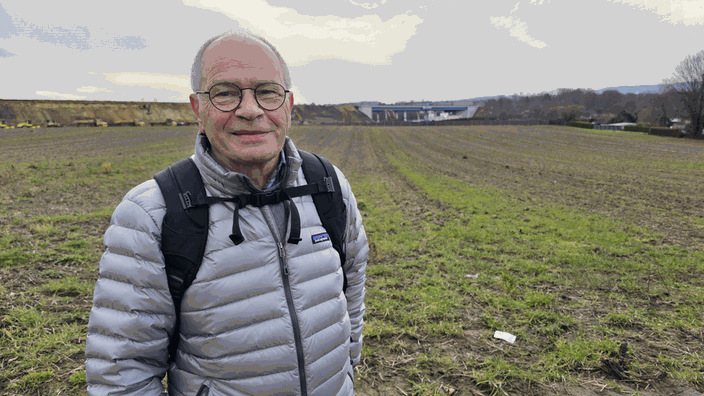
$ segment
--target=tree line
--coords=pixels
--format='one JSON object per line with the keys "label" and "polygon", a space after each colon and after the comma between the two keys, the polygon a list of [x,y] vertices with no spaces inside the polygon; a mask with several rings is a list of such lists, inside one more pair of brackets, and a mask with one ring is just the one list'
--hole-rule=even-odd
{"label": "tree line", "polygon": [[574,89],[562,89],[553,94],[545,93],[534,95],[516,95],[486,100],[474,117],[490,117],[502,120],[515,119],[535,119],[554,124],[564,124],[579,120],[601,123],[633,122],[649,126],[671,126],[674,119],[680,119],[685,127],[685,133],[694,138],[702,138],[702,131],[704,124],[704,50],[696,54],[688,56],[675,68],[672,77],[663,80],[659,91],[639,94],[631,93],[623,94],[615,90],[609,90],[599,93],[592,90]]}

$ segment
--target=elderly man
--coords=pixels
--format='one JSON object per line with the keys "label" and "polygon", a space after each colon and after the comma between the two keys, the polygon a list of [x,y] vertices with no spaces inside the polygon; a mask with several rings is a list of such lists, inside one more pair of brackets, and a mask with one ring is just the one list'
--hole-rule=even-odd
{"label": "elderly man", "polygon": [[[340,170],[334,167],[346,211],[343,256],[333,246],[311,194],[294,197],[276,193],[310,185],[302,169],[303,159],[287,134],[290,127],[293,102],[287,65],[269,41],[245,31],[216,36],[201,47],[193,64],[191,105],[200,125],[192,161],[201,177],[208,200],[207,238],[195,276],[177,305],[167,272],[162,238],[169,199],[153,179],[130,190],[115,210],[104,238],[106,250],[101,260],[86,344],[86,376],[90,395],[160,395],[163,391],[162,380],[167,371],[169,395],[353,395],[353,368],[361,359],[365,271],[368,249],[363,225],[349,184]],[[262,205],[244,205],[232,196],[288,196],[284,201]]]}

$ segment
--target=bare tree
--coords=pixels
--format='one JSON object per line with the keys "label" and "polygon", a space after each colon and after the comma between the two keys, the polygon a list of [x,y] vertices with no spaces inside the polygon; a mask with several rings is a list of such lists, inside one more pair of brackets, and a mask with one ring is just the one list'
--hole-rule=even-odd
{"label": "bare tree", "polygon": [[702,138],[702,128],[704,125],[704,49],[693,56],[689,55],[676,67],[672,77],[664,80],[666,90],[679,100],[684,108],[686,113],[691,121],[691,137],[696,138]]}

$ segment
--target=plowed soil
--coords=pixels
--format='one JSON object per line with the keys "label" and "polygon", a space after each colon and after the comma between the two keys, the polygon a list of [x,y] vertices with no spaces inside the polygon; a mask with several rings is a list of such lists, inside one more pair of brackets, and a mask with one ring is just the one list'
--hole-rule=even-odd
{"label": "plowed soil", "polygon": [[[694,252],[704,251],[704,142],[620,132],[588,131],[564,127],[478,126],[470,127],[385,128],[353,127],[295,127],[289,132],[297,147],[328,157],[347,175],[353,186],[375,177],[393,187],[394,200],[410,223],[419,225],[448,207],[426,194],[391,164],[388,157],[400,151],[429,171],[478,187],[496,188],[532,206],[559,206],[620,221],[626,227],[643,227],[654,235],[649,242],[652,246],[679,246]],[[476,383],[473,373],[480,366],[445,372],[442,367],[418,363],[420,353],[478,359],[500,355],[526,366],[537,363],[542,350],[537,346],[527,351],[478,336],[487,327],[473,314],[482,310],[482,305],[469,301],[463,336],[404,335],[397,338],[369,338],[364,345],[395,352],[367,358],[358,369],[356,395],[496,395],[684,395],[701,396],[704,391],[704,366],[697,381],[683,381],[665,372],[623,373],[625,354],[606,359],[599,368],[588,371],[568,370],[577,379],[563,383],[535,383],[510,380],[499,390]],[[14,219],[59,213],[85,213],[116,205],[128,189],[152,175],[168,163],[151,164],[141,173],[124,177],[124,188],[108,191],[89,185],[59,192],[46,191],[11,176],[14,169],[66,168],[68,178],[72,167],[90,166],[89,161],[128,161],[132,158],[191,152],[196,133],[190,128],[125,128],[0,131],[0,165],[4,166],[0,179],[0,197],[6,209],[0,220],[4,236],[24,232]],[[634,328],[628,345],[637,345],[636,356],[651,360],[683,353],[702,355],[704,331],[666,331],[655,338]],[[56,266],[40,260],[20,268],[6,268],[0,279],[6,293],[21,294],[43,282],[36,275]],[[608,290],[592,291],[605,301],[583,312],[565,312],[574,316],[603,314],[613,307]],[[59,389],[72,389],[65,378],[77,368],[60,364],[54,368]],[[372,235],[370,267],[385,261],[396,263],[400,258],[376,252]],[[60,267],[60,271],[77,271],[81,279],[95,278],[95,263],[76,268]],[[108,225],[106,217],[85,223],[86,234],[94,235]],[[84,297],[61,310],[90,309],[90,298]],[[701,288],[704,284],[701,270],[687,279],[689,287]],[[582,298],[582,290],[561,290],[557,293],[566,300]],[[3,388],[20,377],[0,382],[0,394],[20,394]],[[666,314],[672,302],[658,301],[653,307]],[[17,360],[0,356],[0,368],[5,370]],[[47,384],[38,394],[55,394],[57,388]],[[422,381],[432,382],[433,394],[416,384]],[[433,257],[433,252],[419,250],[408,255]],[[369,277],[367,289],[378,288],[379,280]],[[86,359],[80,354],[70,358],[73,365]],[[704,301],[679,301],[674,303],[703,305]],[[417,367],[423,376],[408,378]],[[11,304],[5,301],[0,310],[10,310]],[[415,309],[409,296],[409,310]],[[433,218],[440,225],[443,218]]]}

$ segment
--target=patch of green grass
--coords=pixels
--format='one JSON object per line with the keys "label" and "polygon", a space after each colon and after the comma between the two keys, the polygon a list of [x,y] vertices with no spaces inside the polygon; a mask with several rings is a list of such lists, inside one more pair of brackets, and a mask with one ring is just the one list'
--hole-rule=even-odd
{"label": "patch of green grass", "polygon": [[70,375],[68,380],[71,385],[76,386],[82,386],[86,385],[86,375],[85,370],[80,370]]}
{"label": "patch of green grass", "polygon": [[[0,348],[5,358],[18,361],[17,363],[5,368],[0,374],[0,378],[22,378],[12,385],[21,389],[34,389],[33,386],[39,386],[52,377],[47,374],[35,374],[45,372],[50,367],[69,357],[82,352],[87,316],[85,312],[80,313],[83,319],[77,320],[49,313],[44,308],[49,302],[34,299],[25,301],[23,306],[16,306],[2,318],[3,326],[2,331],[3,335],[0,339]],[[66,313],[62,315],[76,316],[74,313]],[[28,304],[37,304],[32,307]]]}
{"label": "patch of green grass", "polygon": [[480,366],[472,371],[472,377],[479,387],[485,389],[492,395],[503,395],[509,379],[521,378],[525,376],[524,372],[516,365],[508,362],[500,355],[495,357],[490,357],[483,362]]}
{"label": "patch of green grass", "polygon": [[61,271],[53,269],[49,269],[47,270],[43,270],[40,275],[41,277],[49,279],[60,279],[65,277],[67,275],[62,271]]}
{"label": "patch of green grass", "polygon": [[43,292],[59,296],[78,296],[83,295],[88,296],[92,295],[94,285],[83,282],[73,277],[66,278],[55,280],[51,280],[42,285],[41,289]]}
{"label": "patch of green grass", "polygon": [[52,224],[39,223],[35,223],[30,225],[29,229],[32,234],[41,237],[47,237],[59,234],[63,232],[60,228]]}
{"label": "patch of green grass", "polygon": [[47,371],[42,371],[30,373],[23,376],[20,380],[9,385],[9,389],[13,389],[27,391],[35,391],[41,389],[43,385],[53,380],[55,376],[54,372],[51,370],[45,370]]}
{"label": "patch of green grass", "polygon": [[35,254],[27,253],[19,249],[11,249],[0,252],[0,268],[18,266],[25,265],[32,261],[36,256]]}

